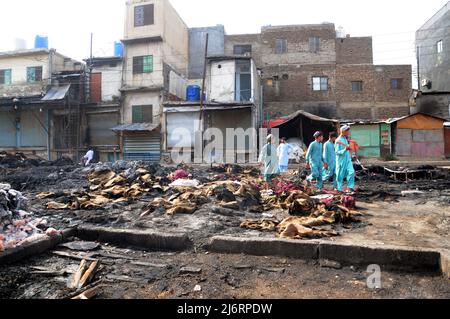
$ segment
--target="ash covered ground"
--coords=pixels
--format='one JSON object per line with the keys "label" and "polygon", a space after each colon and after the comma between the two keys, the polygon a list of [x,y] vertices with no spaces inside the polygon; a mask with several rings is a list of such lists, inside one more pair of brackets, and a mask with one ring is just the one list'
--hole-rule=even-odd
{"label": "ash covered ground", "polygon": [[[202,248],[211,237],[219,235],[242,237],[280,237],[295,240],[323,239],[332,241],[389,244],[405,246],[450,249],[448,234],[450,230],[450,183],[447,170],[422,166],[423,175],[402,178],[402,174],[395,180],[380,167],[372,167],[367,171],[361,170],[358,175],[359,192],[354,196],[356,207],[348,199],[331,194],[318,194],[304,184],[305,171],[294,172],[270,185],[261,182],[258,169],[249,166],[176,167],[134,162],[122,162],[99,164],[86,168],[75,165],[66,159],[57,162],[33,161],[18,156],[16,160],[0,163],[0,182],[10,184],[13,189],[22,193],[28,200],[27,210],[34,219],[46,220],[44,229],[53,228],[58,230],[87,225],[125,229],[147,230],[165,233],[187,233],[194,243],[192,251],[181,253],[148,252],[134,247],[118,247],[102,244],[97,253],[83,256],[101,257],[102,263],[96,278],[101,278],[103,287],[99,298],[227,298],[289,297],[294,298],[344,298],[354,296],[354,290],[362,298],[429,298],[450,297],[448,282],[437,275],[388,273],[383,290],[371,291],[364,285],[365,269],[336,267],[331,270],[316,263],[270,257],[228,256],[209,254]],[[64,298],[72,295],[67,288],[67,281],[77,268],[80,261],[48,253],[22,262],[18,265],[0,267],[0,298]],[[186,266],[192,271],[181,271]],[[59,251],[69,251],[60,246]]]}

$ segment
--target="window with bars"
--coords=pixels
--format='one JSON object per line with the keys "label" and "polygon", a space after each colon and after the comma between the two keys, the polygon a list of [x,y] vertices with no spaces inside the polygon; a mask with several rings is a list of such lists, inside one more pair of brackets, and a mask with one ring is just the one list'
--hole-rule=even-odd
{"label": "window with bars", "polygon": [[252,52],[252,45],[234,45],[234,49],[233,50],[235,55],[242,55],[251,54]]}
{"label": "window with bars", "polygon": [[134,57],[133,60],[133,74],[152,73],[153,71],[153,56],[149,55],[151,56],[142,56]]}
{"label": "window with bars", "polygon": [[5,70],[0,70],[0,85],[10,85],[12,81],[12,74],[11,69],[7,69]]}
{"label": "window with bars", "polygon": [[40,65],[40,67],[28,67],[27,70],[27,82],[29,83],[33,83],[42,81],[42,75],[43,69]]}
{"label": "window with bars", "polygon": [[363,90],[363,82],[361,81],[352,81],[351,83],[352,87],[352,91],[357,92],[362,92]]}
{"label": "window with bars", "polygon": [[328,77],[313,77],[312,80],[313,91],[328,91]]}
{"label": "window with bars", "polygon": [[391,79],[391,89],[394,90],[401,90],[402,88],[403,83],[403,79]]}
{"label": "window with bars", "polygon": [[310,45],[310,52],[312,52],[316,53],[320,51],[320,45],[321,41],[319,37],[312,37],[309,39]]}
{"label": "window with bars", "polygon": [[141,105],[137,106],[132,106],[132,122],[133,124],[142,123],[153,123],[153,106],[151,105]]}
{"label": "window with bars", "polygon": [[276,54],[283,54],[287,53],[287,40],[285,39],[276,39],[276,49],[275,47]]}
{"label": "window with bars", "polygon": [[138,27],[155,24],[154,23],[154,4],[149,4],[145,5],[139,5],[134,8],[134,27]]}

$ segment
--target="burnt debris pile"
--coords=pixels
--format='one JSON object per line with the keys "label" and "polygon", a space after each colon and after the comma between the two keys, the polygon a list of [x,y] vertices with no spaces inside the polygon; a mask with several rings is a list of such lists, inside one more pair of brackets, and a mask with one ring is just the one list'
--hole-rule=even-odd
{"label": "burnt debris pile", "polygon": [[0,184],[0,252],[19,246],[25,243],[31,242],[46,235],[53,235],[56,230],[46,227],[47,222],[42,219],[33,219],[31,213],[27,212],[27,199],[19,192],[11,188],[10,184]]}
{"label": "burnt debris pile", "polygon": [[36,156],[28,156],[23,153],[19,152],[13,153],[1,151],[0,154],[0,167],[3,168],[13,169],[18,168],[36,167],[41,166],[69,166],[75,164],[71,159],[64,157],[54,161],[48,161]]}

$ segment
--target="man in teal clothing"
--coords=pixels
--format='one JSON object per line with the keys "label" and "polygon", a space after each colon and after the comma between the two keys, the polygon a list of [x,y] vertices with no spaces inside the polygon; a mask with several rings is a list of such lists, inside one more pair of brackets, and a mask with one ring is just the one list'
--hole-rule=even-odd
{"label": "man in teal clothing", "polygon": [[267,137],[267,144],[263,148],[259,157],[259,163],[264,166],[263,172],[264,182],[270,182],[273,178],[279,174],[279,169],[277,149],[274,144],[275,144],[275,138],[272,134]]}
{"label": "man in teal clothing", "polygon": [[306,179],[310,182],[317,181],[317,189],[322,191],[323,185],[323,168],[328,169],[328,165],[323,161],[323,132],[316,132],[314,135],[315,141],[310,145],[306,156],[307,166],[308,169],[311,168],[311,175]]}
{"label": "man in teal clothing", "polygon": [[353,192],[355,187],[355,170],[353,166],[352,159],[352,149],[348,140],[350,135],[350,127],[346,125],[341,128],[341,134],[337,140],[335,144],[336,156],[336,168],[337,190],[342,193],[343,189],[344,179],[348,180],[347,181],[347,187],[349,192]]}
{"label": "man in teal clothing", "polygon": [[331,132],[329,135],[329,140],[325,143],[324,148],[324,152],[323,156],[324,162],[328,165],[328,169],[325,169],[323,173],[323,181],[326,182],[332,180],[334,189],[337,189],[336,172],[336,160],[335,143],[338,136],[336,132]]}

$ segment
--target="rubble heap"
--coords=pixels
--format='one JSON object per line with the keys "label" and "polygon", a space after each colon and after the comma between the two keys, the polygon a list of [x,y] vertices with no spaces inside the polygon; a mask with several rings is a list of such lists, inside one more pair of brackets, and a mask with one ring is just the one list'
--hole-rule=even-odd
{"label": "rubble heap", "polygon": [[147,202],[139,218],[143,218],[156,212],[172,216],[180,214],[194,214],[201,209],[206,209],[214,213],[238,218],[244,213],[267,215],[274,211],[288,212],[292,217],[284,220],[267,219],[257,220],[247,220],[242,223],[241,228],[276,231],[283,238],[306,238],[327,237],[339,235],[332,229],[333,225],[345,223],[358,222],[360,214],[354,210],[355,201],[352,197],[330,194],[316,196],[315,192],[296,176],[288,176],[268,184],[262,180],[258,170],[253,168],[247,169],[235,165],[217,167],[205,170],[197,170],[193,168],[185,167],[170,170],[149,168],[143,164],[124,167],[99,165],[89,173],[87,177],[89,184],[88,188],[71,192],[50,192],[38,194],[39,199],[48,201],[44,204],[47,209],[60,210],[101,210],[115,205],[126,206],[145,197]]}
{"label": "rubble heap", "polygon": [[289,238],[294,239],[331,237],[340,235],[331,228],[336,224],[359,223],[362,214],[354,210],[354,201],[349,196],[331,195],[309,196],[305,192],[297,190],[290,192],[285,192],[277,196],[273,190],[268,190],[263,192],[264,210],[269,211],[275,209],[287,210],[291,216],[281,221],[275,219],[247,220],[242,223],[241,227],[246,229],[266,231],[276,231],[280,238]]}
{"label": "rubble heap", "polygon": [[[10,184],[0,184],[0,252],[35,240],[45,235],[44,229],[46,229],[46,221],[42,219],[37,219],[33,220],[31,217],[32,214],[26,211],[27,207],[26,203],[27,199],[19,192],[11,188]],[[52,229],[47,229],[47,234],[51,235],[55,231]]]}
{"label": "rubble heap", "polygon": [[2,151],[0,154],[0,167],[8,168],[10,169],[30,167],[47,166],[68,166],[74,164],[72,160],[64,157],[52,162],[43,159],[36,156],[35,157],[31,156],[27,156],[23,153],[19,152],[13,153]]}

